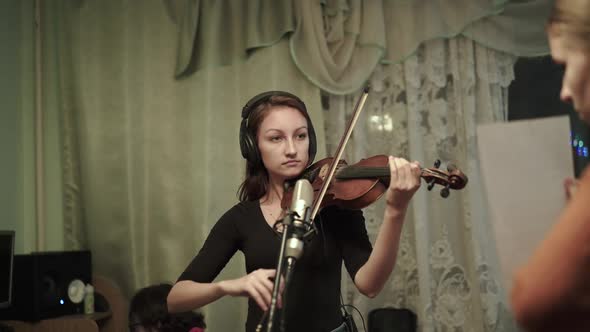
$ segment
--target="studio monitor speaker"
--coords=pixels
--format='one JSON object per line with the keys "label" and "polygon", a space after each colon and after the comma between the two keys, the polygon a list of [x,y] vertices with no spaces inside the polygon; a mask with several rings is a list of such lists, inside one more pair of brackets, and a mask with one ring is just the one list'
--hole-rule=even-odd
{"label": "studio monitor speaker", "polygon": [[92,278],[91,263],[91,251],[62,251],[60,252],[43,252],[14,256],[13,289],[12,306],[5,309],[0,309],[0,320],[15,320],[34,321],[66,315],[83,313],[84,310],[80,295],[82,285],[90,283]]}

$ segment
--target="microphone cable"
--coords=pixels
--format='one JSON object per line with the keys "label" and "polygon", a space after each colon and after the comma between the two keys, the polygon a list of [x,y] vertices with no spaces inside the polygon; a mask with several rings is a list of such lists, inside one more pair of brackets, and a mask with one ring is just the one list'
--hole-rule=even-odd
{"label": "microphone cable", "polygon": [[361,319],[362,324],[363,328],[364,331],[368,331],[366,327],[364,318],[360,310],[353,305],[349,304],[345,304],[343,303],[342,294],[341,297],[341,310],[343,310],[343,315],[344,321],[347,327],[347,331],[352,332],[357,332],[358,330],[356,327],[356,325],[352,316],[346,309],[346,307],[350,307],[354,309],[358,314]]}

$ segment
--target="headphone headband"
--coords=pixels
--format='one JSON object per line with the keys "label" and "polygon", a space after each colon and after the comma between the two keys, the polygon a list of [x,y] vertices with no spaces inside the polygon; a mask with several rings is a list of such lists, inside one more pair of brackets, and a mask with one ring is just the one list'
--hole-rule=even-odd
{"label": "headphone headband", "polygon": [[288,92],[276,90],[272,90],[274,91],[269,91],[261,93],[253,97],[246,103],[242,109],[241,115],[242,119],[247,119],[256,107],[261,104],[265,102],[269,99],[274,96],[279,96],[288,97],[293,99],[300,103],[303,108],[303,110],[307,115],[307,109],[304,102],[298,97]]}

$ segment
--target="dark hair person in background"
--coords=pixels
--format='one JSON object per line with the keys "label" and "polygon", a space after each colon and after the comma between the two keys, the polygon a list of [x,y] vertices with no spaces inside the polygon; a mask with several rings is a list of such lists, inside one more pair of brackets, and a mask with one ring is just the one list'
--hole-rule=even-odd
{"label": "dark hair person in background", "polygon": [[[265,311],[269,309],[278,254],[281,241],[280,230],[273,229],[274,223],[284,215],[281,205],[285,182],[298,177],[313,161],[316,148],[315,133],[304,103],[297,97],[287,92],[273,91],[254,96],[243,109],[240,136],[241,153],[246,160],[246,177],[239,190],[240,202],[227,211],[215,224],[198,254],[182,274],[170,293],[167,301],[171,311],[183,311],[202,307],[224,296],[245,296],[249,298],[246,331],[253,332]],[[372,247],[361,210],[348,210],[333,206],[324,207],[315,219],[319,233],[308,243],[294,271],[287,298],[288,304],[285,319],[287,331],[340,331],[345,328],[340,308],[340,290],[342,262],[359,291],[369,297],[375,296],[382,289],[394,266],[402,227],[409,201],[420,185],[420,166],[400,158],[389,157],[390,184],[385,194],[386,208],[377,239]],[[238,279],[213,281],[238,249],[245,255],[246,275]],[[278,297],[280,307],[282,298]]]}
{"label": "dark hair person in background", "polygon": [[206,326],[202,314],[190,311],[179,313],[168,313],[166,299],[172,287],[170,284],[159,284],[146,287],[139,290],[133,297],[130,304],[129,317],[129,332],[203,332]]}
{"label": "dark hair person in background", "polygon": [[[512,307],[518,322],[526,331],[535,332],[549,331],[586,332],[590,330],[590,170],[587,168],[578,182],[576,191],[570,198],[565,209],[554,226],[529,260],[515,276],[511,297]],[[561,99],[572,103],[581,118],[590,125],[590,0],[556,0],[548,23],[547,30],[551,52],[554,61],[565,66],[565,73],[562,84]]]}

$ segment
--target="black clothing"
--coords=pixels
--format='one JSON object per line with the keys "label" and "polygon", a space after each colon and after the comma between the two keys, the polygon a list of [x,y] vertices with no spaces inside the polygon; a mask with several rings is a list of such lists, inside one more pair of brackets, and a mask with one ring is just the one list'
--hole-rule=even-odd
{"label": "black clothing", "polygon": [[[286,331],[330,332],[342,323],[340,304],[341,269],[343,260],[350,276],[354,279],[357,272],[368,259],[372,249],[366,230],[362,212],[341,209],[336,207],[325,207],[315,221],[320,231],[305,246],[303,256],[296,262],[291,284],[287,296],[288,306],[286,320]],[[281,235],[273,230],[265,220],[258,201],[248,201],[237,204],[224,214],[214,226],[200,251],[179,278],[179,280],[191,280],[202,283],[211,283],[238,249],[245,255],[246,272],[250,273],[257,269],[275,269],[281,242]],[[263,312],[253,299],[249,299],[246,332],[254,332]]]}

